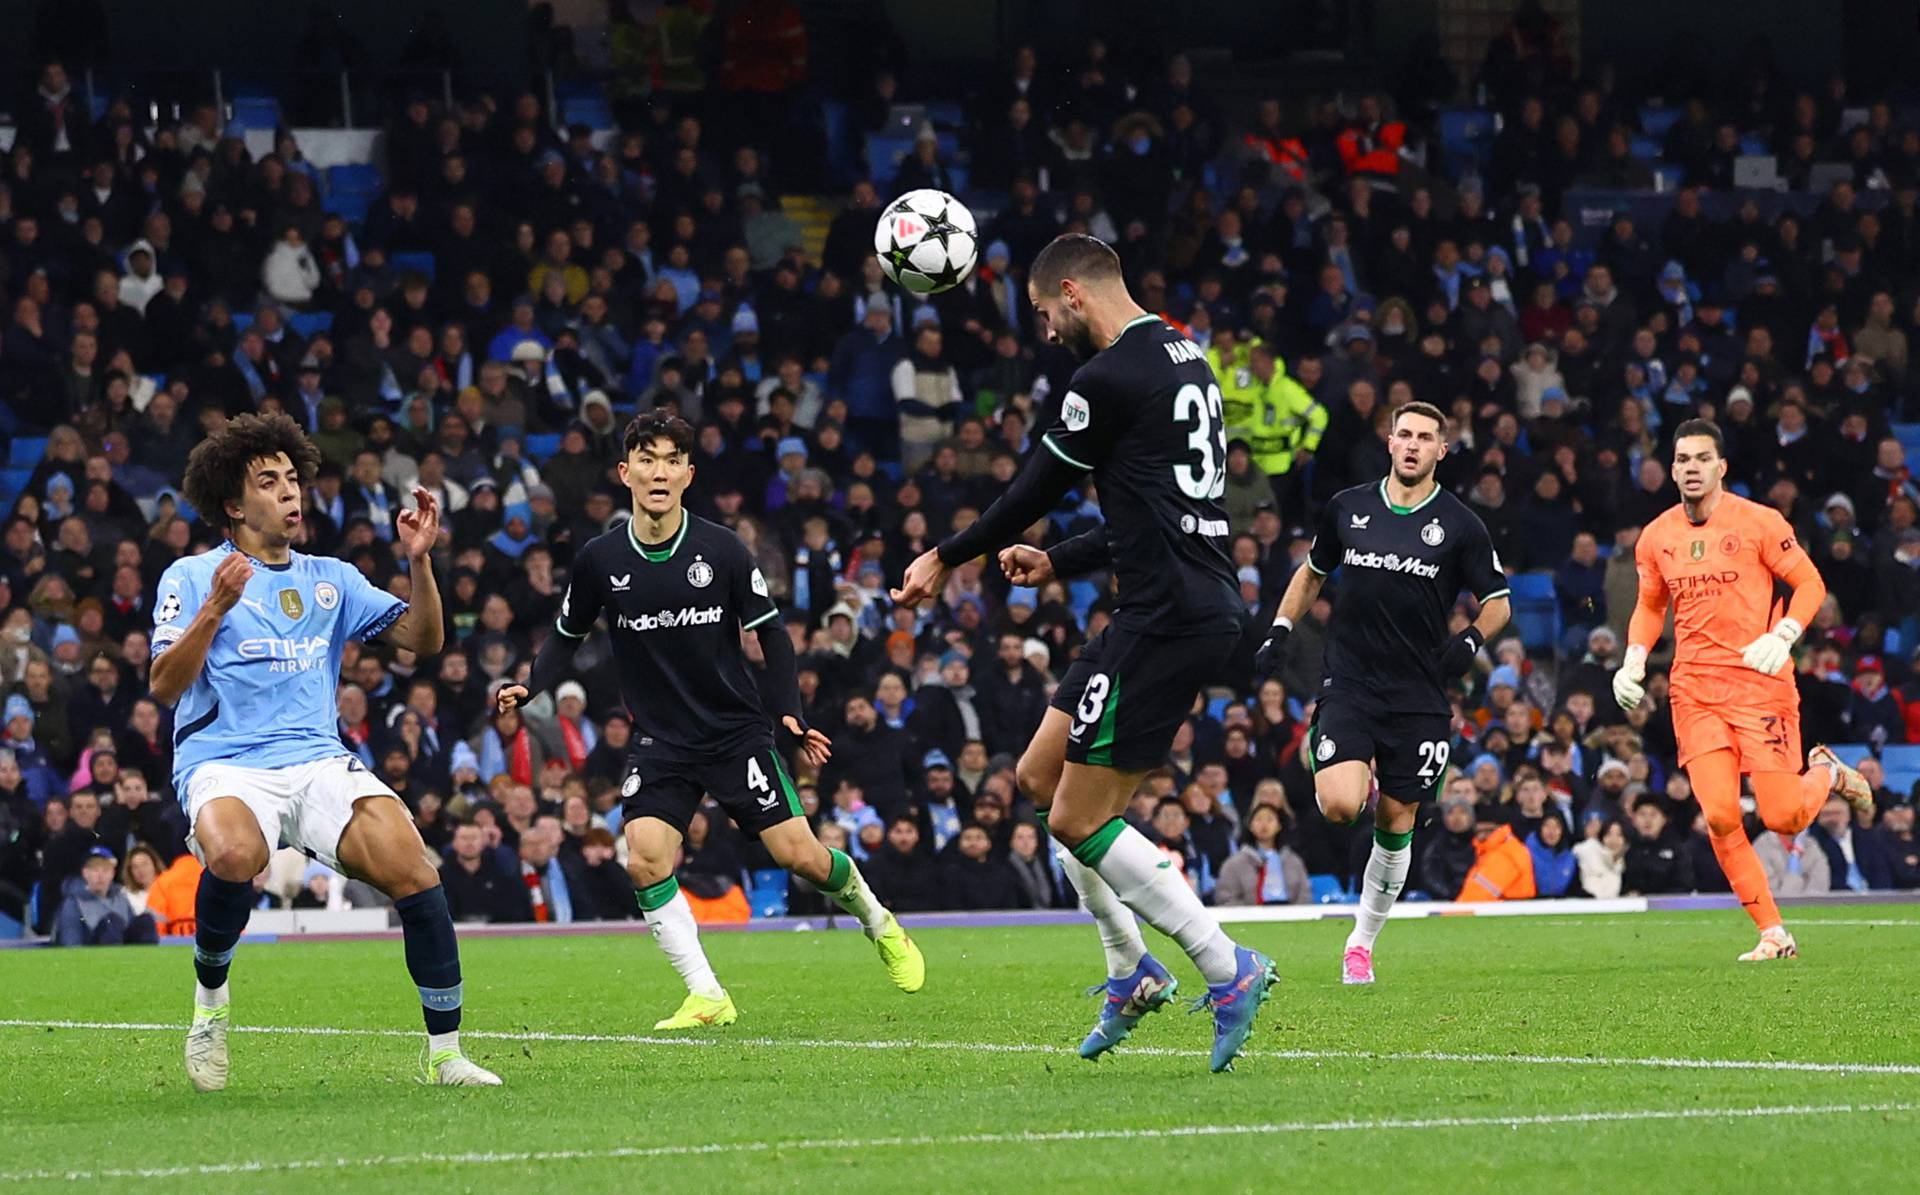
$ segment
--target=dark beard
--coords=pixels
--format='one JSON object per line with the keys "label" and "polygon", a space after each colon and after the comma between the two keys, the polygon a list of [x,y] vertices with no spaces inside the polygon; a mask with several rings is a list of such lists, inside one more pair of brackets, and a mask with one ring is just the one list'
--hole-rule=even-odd
{"label": "dark beard", "polygon": [[1090,328],[1084,321],[1072,326],[1062,326],[1059,332],[1061,344],[1075,354],[1080,361],[1087,361],[1099,351],[1094,343]]}

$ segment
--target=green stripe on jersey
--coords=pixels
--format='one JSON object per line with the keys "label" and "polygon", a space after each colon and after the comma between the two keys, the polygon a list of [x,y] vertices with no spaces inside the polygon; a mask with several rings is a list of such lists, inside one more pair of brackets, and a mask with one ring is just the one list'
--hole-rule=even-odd
{"label": "green stripe on jersey", "polygon": [[1112,767],[1118,707],[1121,697],[1119,676],[1112,677],[1112,685],[1094,738],[1087,751],[1087,763],[1094,765]]}
{"label": "green stripe on jersey", "polygon": [[1094,467],[1077,460],[1058,447],[1049,434],[1042,437],[1042,443],[1062,461],[1074,467],[1090,471]]}

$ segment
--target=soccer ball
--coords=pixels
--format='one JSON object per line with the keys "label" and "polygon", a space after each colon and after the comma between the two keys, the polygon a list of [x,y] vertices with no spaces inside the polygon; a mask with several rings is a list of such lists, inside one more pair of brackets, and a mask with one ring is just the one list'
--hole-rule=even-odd
{"label": "soccer ball", "polygon": [[887,276],[912,294],[925,295],[946,291],[961,283],[979,260],[975,219],[967,207],[951,195],[935,189],[919,189],[903,194],[886,207],[876,226],[874,241],[879,263]]}

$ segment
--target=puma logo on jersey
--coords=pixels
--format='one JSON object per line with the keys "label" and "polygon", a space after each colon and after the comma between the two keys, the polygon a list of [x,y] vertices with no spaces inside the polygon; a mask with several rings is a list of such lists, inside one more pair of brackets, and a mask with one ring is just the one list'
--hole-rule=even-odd
{"label": "puma logo on jersey", "polygon": [[1371,515],[1363,515],[1355,514],[1351,516],[1351,529],[1366,529],[1370,522]]}
{"label": "puma logo on jersey", "polygon": [[616,576],[609,577],[611,590],[615,592],[624,592],[630,589],[631,574]]}

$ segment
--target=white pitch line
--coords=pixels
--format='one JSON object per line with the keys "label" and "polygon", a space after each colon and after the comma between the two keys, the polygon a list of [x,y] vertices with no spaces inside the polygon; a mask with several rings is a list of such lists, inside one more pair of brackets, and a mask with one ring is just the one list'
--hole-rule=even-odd
{"label": "white pitch line", "polygon": [[[1819,918],[1789,919],[1793,929],[1800,933],[1828,926],[1859,927],[1920,927],[1920,919]],[[1676,926],[1699,927],[1702,922],[1670,918],[1655,918],[1643,916],[1604,924],[1604,928],[1615,930],[1645,926],[1672,927]],[[1529,924],[1558,928],[1603,928],[1602,924],[1590,918],[1574,917],[1542,918]],[[1733,910],[1714,910],[1728,912]]]}
{"label": "white pitch line", "polygon": [[[1432,1051],[1281,1050],[1250,1049],[1242,1057],[1295,1061],[1360,1061],[1445,1064],[1553,1066],[1843,1074],[1920,1075],[1920,1064],[1676,1057],[1627,1057]],[[1070,1048],[1042,1043],[1004,1043],[911,1040],[857,1040],[729,1036],[699,1037],[570,1032],[461,1030],[467,1040],[691,1047],[742,1047],[895,1052],[917,1050],[966,1053],[1076,1056]],[[185,1025],[160,1022],[100,1022],[65,1020],[0,1019],[0,1029],[64,1029],[115,1032],[184,1033]],[[307,1026],[256,1026],[232,1024],[228,1031],[241,1034],[362,1038],[419,1038],[414,1030]],[[1120,1052],[1137,1057],[1206,1058],[1208,1050],[1128,1045]]]}
{"label": "white pitch line", "polygon": [[806,1138],[781,1141],[749,1141],[621,1147],[596,1150],[497,1151],[250,1161],[207,1164],[85,1170],[0,1170],[0,1183],[35,1181],[89,1181],[321,1171],[345,1171],[383,1167],[438,1165],[487,1165],[642,1159],[825,1150],[856,1151],[962,1145],[1029,1145],[1113,1141],[1122,1142],[1293,1134],[1567,1126],[1630,1122],[1738,1120],[1790,1116],[1883,1114],[1920,1111],[1920,1103],[1889,1102],[1854,1104],[1743,1106],[1705,1109],[1656,1109],[1408,1119],[1301,1121],[1230,1125],[1207,1124],[1129,1129],[1090,1129],[859,1138]]}

